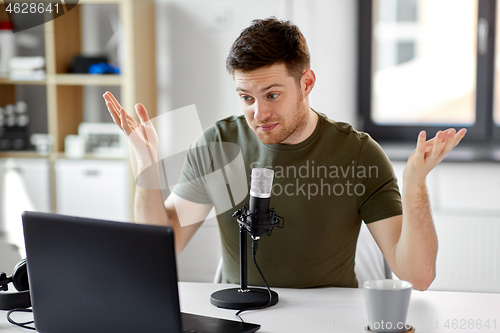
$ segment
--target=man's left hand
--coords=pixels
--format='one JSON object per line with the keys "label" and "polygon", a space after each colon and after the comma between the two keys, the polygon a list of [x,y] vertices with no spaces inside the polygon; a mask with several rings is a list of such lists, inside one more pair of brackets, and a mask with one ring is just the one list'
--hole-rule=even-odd
{"label": "man's left hand", "polygon": [[455,129],[451,128],[444,131],[438,131],[435,137],[427,141],[426,140],[426,131],[421,131],[418,137],[417,146],[408,159],[407,164],[403,173],[403,182],[407,181],[420,183],[425,181],[427,174],[445,158],[449,153],[462,139],[465,135],[467,131],[465,128],[460,129],[457,133]]}

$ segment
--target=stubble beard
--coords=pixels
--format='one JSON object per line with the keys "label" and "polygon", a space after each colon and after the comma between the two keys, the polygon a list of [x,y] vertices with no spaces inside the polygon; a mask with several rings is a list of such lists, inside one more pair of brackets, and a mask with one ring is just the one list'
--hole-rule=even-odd
{"label": "stubble beard", "polygon": [[295,114],[293,119],[287,123],[281,118],[271,120],[265,123],[278,123],[278,126],[282,128],[280,132],[269,135],[258,130],[257,127],[259,124],[251,127],[254,132],[262,143],[269,145],[282,143],[286,144],[286,143],[294,140],[294,138],[299,137],[306,125],[304,119],[307,115],[307,111],[303,104],[301,104],[299,100],[296,105],[296,110],[302,110]]}

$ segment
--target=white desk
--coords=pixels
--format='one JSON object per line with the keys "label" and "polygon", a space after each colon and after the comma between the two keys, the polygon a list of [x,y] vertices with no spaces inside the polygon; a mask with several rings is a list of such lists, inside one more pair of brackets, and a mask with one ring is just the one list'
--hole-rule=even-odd
{"label": "white desk", "polygon": [[[272,288],[280,295],[280,300],[277,305],[268,309],[244,312],[241,317],[248,322],[261,324],[261,333],[294,332],[308,333],[333,332],[362,332],[367,319],[363,293],[362,289],[334,288],[304,289],[290,289]],[[408,316],[407,322],[415,327],[417,332],[485,332],[500,333],[500,294],[427,291],[423,292],[413,291]],[[216,308],[209,301],[212,292],[232,286],[217,284],[192,283],[180,282],[179,287],[181,310],[187,312],[235,320],[236,311]],[[15,327],[6,321],[6,311],[0,311],[0,333],[29,332],[26,330]],[[16,318],[20,320],[28,320],[30,315],[19,314]],[[489,328],[484,327],[488,320]]]}
{"label": "white desk", "polygon": [[[277,305],[268,309],[244,312],[241,317],[246,321],[261,324],[261,333],[280,332],[363,332],[363,328],[367,320],[366,308],[362,289],[343,288],[289,289],[273,288],[280,295],[280,300]],[[412,291],[407,322],[415,327],[417,332],[500,332],[500,294],[425,291],[427,292]],[[225,285],[181,283],[179,288],[182,311],[231,319],[235,319],[235,311],[216,308],[209,303],[210,294],[214,291],[225,288]],[[483,326],[489,318],[489,329],[484,328],[478,329],[481,320]],[[444,326],[448,319],[449,328]],[[465,328],[460,329],[465,320]],[[467,327],[471,319],[471,328]]]}

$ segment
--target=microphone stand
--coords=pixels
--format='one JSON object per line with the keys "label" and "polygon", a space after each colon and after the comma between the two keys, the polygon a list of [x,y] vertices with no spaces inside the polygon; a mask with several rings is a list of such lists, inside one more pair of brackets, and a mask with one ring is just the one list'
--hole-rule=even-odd
{"label": "microphone stand", "polygon": [[245,227],[241,225],[240,224],[239,231],[240,256],[240,290],[244,291],[248,289],[247,280],[248,279],[247,274],[248,274],[247,267],[247,232]]}
{"label": "microphone stand", "polygon": [[[251,219],[258,215],[258,212],[254,213],[249,213],[246,204],[244,207],[233,214],[233,217],[238,217],[239,228],[240,266],[240,288],[233,288],[221,290],[213,293],[210,300],[213,305],[222,308],[239,310],[263,308],[272,306],[278,303],[279,298],[277,293],[269,289],[257,288],[248,288],[247,251],[247,228],[251,228],[251,223],[247,223],[247,219]],[[273,209],[269,209],[268,213],[271,223],[267,224],[267,232],[269,235],[275,225],[282,228],[284,223],[279,225],[279,218],[283,219],[275,214]],[[258,236],[252,237],[254,244],[261,238]],[[253,249],[255,255],[256,248]]]}

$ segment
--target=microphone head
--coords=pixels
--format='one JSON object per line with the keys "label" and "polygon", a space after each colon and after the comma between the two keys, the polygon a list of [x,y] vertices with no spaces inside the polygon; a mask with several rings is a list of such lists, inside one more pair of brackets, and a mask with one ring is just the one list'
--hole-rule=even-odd
{"label": "microphone head", "polygon": [[274,172],[273,170],[266,168],[252,168],[251,182],[250,195],[255,197],[264,198],[270,198],[271,195]]}

